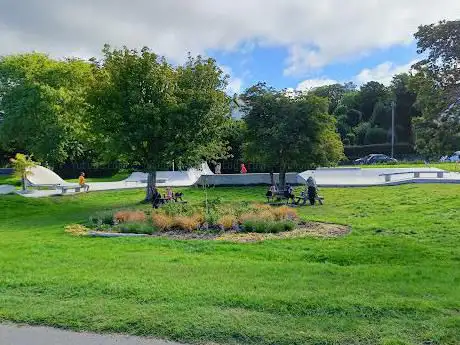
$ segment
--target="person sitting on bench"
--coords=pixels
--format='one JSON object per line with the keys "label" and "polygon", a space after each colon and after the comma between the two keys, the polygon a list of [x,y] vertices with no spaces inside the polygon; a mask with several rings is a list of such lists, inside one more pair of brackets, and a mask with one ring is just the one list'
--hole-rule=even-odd
{"label": "person sitting on bench", "polygon": [[292,199],[293,204],[294,202],[295,196],[293,188],[288,183],[286,186],[286,190],[284,192],[284,197],[289,200]]}
{"label": "person sitting on bench", "polygon": [[183,197],[183,193],[181,192],[177,192],[175,193],[174,194],[174,201],[177,202],[183,202],[182,195]]}
{"label": "person sitting on bench", "polygon": [[269,202],[270,199],[273,199],[276,195],[278,191],[276,185],[271,185],[266,193],[266,196]]}
{"label": "person sitting on bench", "polygon": [[166,192],[165,199],[169,201],[172,201],[174,198],[174,193],[171,187],[167,187]]}

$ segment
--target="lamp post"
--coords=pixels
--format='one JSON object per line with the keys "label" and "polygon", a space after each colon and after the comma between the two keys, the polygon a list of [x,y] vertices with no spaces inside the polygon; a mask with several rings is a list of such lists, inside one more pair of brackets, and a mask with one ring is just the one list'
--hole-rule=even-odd
{"label": "lamp post", "polygon": [[395,134],[395,101],[392,101],[391,105],[392,107],[392,117],[391,142],[391,158],[394,158],[394,152]]}

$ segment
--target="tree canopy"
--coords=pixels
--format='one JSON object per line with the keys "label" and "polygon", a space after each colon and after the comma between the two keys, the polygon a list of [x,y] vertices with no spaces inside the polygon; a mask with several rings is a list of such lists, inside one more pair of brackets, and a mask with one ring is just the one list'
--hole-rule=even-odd
{"label": "tree canopy", "polygon": [[43,54],[35,53],[8,56],[0,58],[0,108],[4,113],[0,128],[0,139],[2,146],[15,150],[23,150],[33,153],[38,159],[52,165],[63,162],[67,159],[75,159],[82,155],[85,149],[85,137],[88,133],[88,125],[85,119],[87,111],[85,95],[92,77],[90,64],[77,59],[55,60]]}
{"label": "tree canopy", "polygon": [[285,174],[289,169],[310,168],[320,165],[336,164],[343,156],[343,147],[335,128],[335,118],[328,113],[328,100],[311,94],[286,95],[286,92],[274,89],[264,84],[257,84],[247,90],[242,97],[246,104],[244,118],[247,128],[247,154],[249,158],[262,162],[273,168],[278,169],[280,173],[280,184],[284,187],[285,179]]}
{"label": "tree canopy", "polygon": [[411,80],[411,89],[416,95],[416,105],[421,114],[414,121],[417,150],[427,156],[437,156],[457,150],[460,146],[460,108],[458,104],[460,99],[460,20],[447,22],[443,21],[436,24],[421,26],[415,36],[420,53],[428,53],[428,57],[419,62],[416,66],[417,72]]}
{"label": "tree canopy", "polygon": [[[263,83],[256,84],[232,100],[225,92],[228,78],[213,59],[189,56],[183,65],[173,65],[147,48],[140,50],[103,48],[103,58],[84,61],[74,58],[56,59],[40,53],[19,54],[0,57],[0,158],[19,152],[32,155],[45,164],[56,167],[67,162],[121,161],[149,172],[149,186],[155,185],[155,170],[169,167],[173,161],[177,167],[188,168],[204,160],[217,161],[229,156],[238,159],[249,157],[279,170],[294,169],[291,162],[297,162],[304,167],[333,164],[340,158],[342,147],[389,143],[391,136],[391,104],[395,101],[395,119],[396,143],[414,147],[423,157],[438,157],[460,148],[460,20],[420,26],[415,36],[421,59],[410,72],[396,75],[388,86],[374,80],[358,86],[352,83],[335,83],[304,92],[289,93],[271,88]],[[231,106],[246,113],[243,120],[230,120]]]}
{"label": "tree canopy", "polygon": [[444,87],[450,87],[454,86],[457,90],[458,83],[460,79],[460,19],[453,21],[442,21],[436,24],[425,25],[421,25],[418,30],[414,35],[417,41],[418,53],[423,54],[428,53],[426,58],[422,59],[417,65],[417,69],[424,69],[429,72],[431,76]]}
{"label": "tree canopy", "polygon": [[196,165],[205,160],[222,158],[228,149],[223,138],[224,130],[229,118],[229,99],[224,92],[226,85],[226,77],[213,59],[194,58],[190,57],[183,66],[174,67],[163,58],[145,48],[140,51],[125,48],[118,50],[105,46],[103,60],[93,62],[94,80],[90,97],[92,127],[100,136],[99,140],[107,148],[107,152],[124,157],[128,161],[140,165],[149,175],[149,194],[155,183],[156,171],[174,161],[183,168]]}

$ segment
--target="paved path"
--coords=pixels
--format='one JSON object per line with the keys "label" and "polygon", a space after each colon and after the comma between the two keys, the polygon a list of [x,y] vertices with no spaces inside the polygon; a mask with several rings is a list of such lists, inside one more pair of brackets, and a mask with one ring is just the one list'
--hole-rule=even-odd
{"label": "paved path", "polygon": [[101,335],[86,333],[80,333],[44,327],[37,327],[23,326],[23,327],[8,325],[0,325],[0,344],[3,345],[182,345],[178,343],[164,341],[153,339],[129,336],[115,335]]}

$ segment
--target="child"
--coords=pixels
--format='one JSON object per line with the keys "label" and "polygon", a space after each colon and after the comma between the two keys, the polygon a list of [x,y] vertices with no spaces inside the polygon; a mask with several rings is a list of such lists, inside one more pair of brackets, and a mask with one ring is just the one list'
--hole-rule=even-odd
{"label": "child", "polygon": [[171,187],[167,187],[166,194],[166,199],[168,200],[172,200],[174,195],[173,191]]}
{"label": "child", "polygon": [[79,177],[79,183],[80,187],[84,189],[87,193],[88,192],[90,187],[88,186],[90,185],[86,184],[85,175],[84,171],[83,173],[82,171]]}

